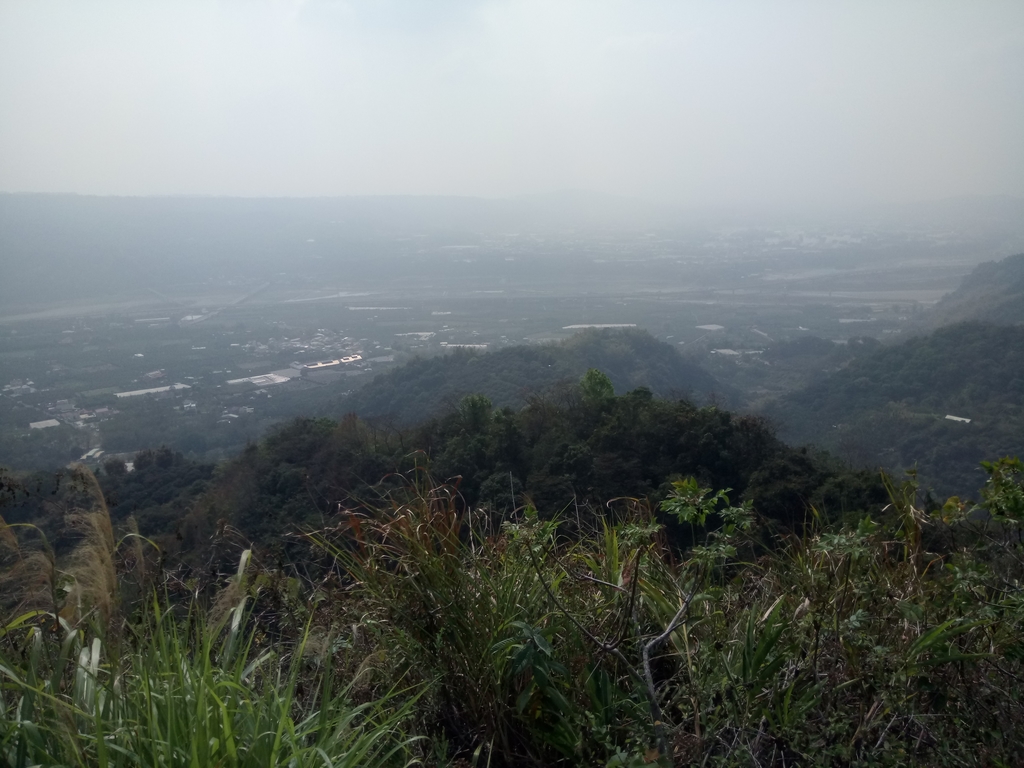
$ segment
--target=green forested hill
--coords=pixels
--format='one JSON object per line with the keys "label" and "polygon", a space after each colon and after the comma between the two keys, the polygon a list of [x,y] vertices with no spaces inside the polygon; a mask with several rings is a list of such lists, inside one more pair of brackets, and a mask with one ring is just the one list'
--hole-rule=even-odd
{"label": "green forested hill", "polygon": [[[115,458],[105,463],[98,478],[112,521],[123,527],[133,518],[141,534],[158,542],[164,552],[195,566],[212,558],[225,530],[236,543],[254,542],[264,549],[289,550],[298,530],[335,524],[342,510],[376,508],[414,492],[413,483],[445,484],[457,490],[459,504],[491,519],[496,528],[512,509],[531,501],[545,518],[559,516],[569,527],[599,528],[598,519],[627,502],[604,505],[611,500],[636,499],[653,506],[666,496],[674,479],[691,475],[710,488],[731,489],[732,499],[750,499],[760,514],[785,526],[802,524],[810,504],[831,520],[881,504],[886,496],[877,473],[850,471],[825,455],[784,445],[760,417],[737,415],[713,405],[699,406],[685,400],[658,399],[645,387],[615,397],[609,379],[595,370],[550,396],[535,396],[523,409],[495,409],[483,395],[466,395],[451,413],[402,429],[349,414],[340,420],[299,418],[279,427],[220,466],[197,463],[165,448],[137,453],[133,473]],[[78,491],[59,476],[39,473],[19,475],[18,485],[36,490],[0,503],[7,523],[36,523],[62,552],[75,540],[61,536],[63,510],[74,507]]]}
{"label": "green forested hill", "polygon": [[[985,479],[978,462],[995,456],[1024,454],[1024,328],[975,323],[964,323],[940,329],[931,334],[857,356],[842,370],[809,387],[781,398],[766,411],[779,424],[781,437],[795,443],[813,442],[832,449],[858,464],[897,470],[917,466],[925,484],[941,495],[959,494],[973,495]],[[971,419],[970,424],[946,419],[947,414]]]}
{"label": "green forested hill", "polygon": [[353,412],[365,418],[388,417],[397,423],[410,424],[454,407],[462,396],[472,393],[484,394],[498,407],[520,407],[533,395],[547,391],[561,382],[575,382],[588,369],[597,368],[606,373],[619,393],[643,386],[660,396],[687,395],[700,398],[712,393],[729,398],[732,392],[698,366],[683,359],[672,346],[657,340],[645,331],[592,329],[580,333],[561,343],[539,346],[518,346],[484,354],[462,350],[440,357],[415,360],[393,371],[377,376],[369,385],[337,403],[338,413]]}
{"label": "green forested hill", "polygon": [[1024,254],[1018,254],[996,262],[981,263],[965,278],[959,288],[946,296],[928,313],[931,321],[936,324],[947,324],[970,320],[981,321],[1010,325],[1024,323]]}
{"label": "green forested hill", "polygon": [[595,515],[606,515],[605,501],[618,498],[661,500],[674,477],[694,476],[710,487],[733,489],[736,498],[751,498],[760,514],[788,525],[802,523],[809,504],[834,517],[880,503],[885,498],[877,474],[851,473],[824,457],[783,445],[760,418],[734,415],[716,407],[654,398],[646,388],[615,397],[610,391],[588,391],[585,384],[574,386],[557,399],[537,397],[521,410],[494,409],[483,395],[466,396],[452,413],[405,430],[384,428],[351,415],[339,421],[302,419],[286,425],[223,466],[179,528],[185,552],[191,555],[207,545],[219,525],[241,533],[246,539],[279,545],[284,531],[335,524],[340,510],[380,505],[383,494],[408,492],[414,466],[429,473],[433,481],[456,486],[461,504],[499,522],[513,508],[531,500],[544,516],[560,515],[570,525],[598,526]]}

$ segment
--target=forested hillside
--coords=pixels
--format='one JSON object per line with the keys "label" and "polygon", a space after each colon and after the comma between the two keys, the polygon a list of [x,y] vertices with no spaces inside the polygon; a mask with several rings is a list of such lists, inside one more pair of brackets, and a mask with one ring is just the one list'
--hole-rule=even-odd
{"label": "forested hillside", "polygon": [[339,402],[336,408],[340,413],[353,412],[368,418],[386,417],[396,423],[407,425],[455,407],[463,396],[473,393],[486,395],[496,407],[522,407],[532,395],[542,393],[559,384],[574,383],[587,369],[596,368],[609,375],[617,393],[622,393],[642,386],[661,396],[690,396],[699,400],[713,393],[727,400],[732,392],[694,363],[684,360],[671,345],[661,342],[642,330],[588,329],[560,343],[537,346],[516,346],[485,354],[462,350],[440,357],[415,360],[393,371],[376,377],[371,384]]}
{"label": "forested hillside", "polygon": [[[672,479],[691,474],[708,486],[733,489],[736,499],[752,498],[759,513],[785,526],[802,525],[811,504],[830,519],[868,508],[885,497],[877,474],[848,472],[826,457],[785,446],[759,418],[738,416],[713,406],[699,407],[687,401],[659,400],[644,388],[615,397],[605,376],[594,372],[556,398],[536,398],[522,410],[494,409],[483,395],[466,396],[453,413],[407,429],[385,429],[351,415],[339,421],[301,419],[284,426],[219,469],[208,488],[188,506],[166,547],[174,551],[180,542],[188,560],[208,544],[218,527],[228,526],[243,538],[281,549],[283,533],[335,520],[340,510],[372,506],[428,477],[457,486],[461,504],[491,518],[496,528],[510,511],[529,500],[547,516],[559,516],[571,528],[596,526],[594,516],[610,498],[649,499],[654,505],[667,495]],[[125,494],[118,480],[103,480],[117,497]],[[158,527],[143,533],[168,536],[172,530]]]}
{"label": "forested hillside", "polygon": [[[931,334],[897,345],[881,347],[852,359],[845,368],[806,388],[783,397],[766,411],[779,426],[781,438],[794,443],[814,443],[834,450],[859,466],[879,466],[894,471],[918,467],[923,484],[942,496],[957,494],[975,496],[984,479],[978,463],[990,456],[1024,454],[1024,328],[968,323],[940,329]],[[946,419],[947,415],[970,419],[970,423]]]}
{"label": "forested hillside", "polygon": [[1018,254],[999,261],[982,263],[973,270],[956,290],[946,296],[928,313],[926,320],[933,325],[948,324],[971,320],[1010,325],[1024,323],[1024,254]]}

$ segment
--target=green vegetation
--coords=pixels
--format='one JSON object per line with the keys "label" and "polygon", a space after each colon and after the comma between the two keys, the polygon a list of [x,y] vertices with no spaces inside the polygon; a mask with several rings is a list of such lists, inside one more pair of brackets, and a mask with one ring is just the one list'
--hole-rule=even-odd
{"label": "green vegetation", "polygon": [[[923,483],[941,497],[953,494],[973,496],[985,480],[978,463],[990,456],[1024,454],[1024,328],[967,323],[942,329],[899,345],[879,347],[854,358],[841,370],[797,392],[784,396],[766,412],[780,427],[782,437],[794,443],[813,442],[834,451],[855,465],[883,467],[893,472],[916,467]],[[945,420],[947,414],[970,419],[970,424]]]}
{"label": "green vegetation", "polygon": [[[614,379],[593,368],[517,410],[496,407],[484,394],[466,394],[445,414],[409,428],[356,417],[295,420],[220,466],[198,463],[167,448],[136,454],[132,473],[117,459],[107,460],[98,479],[82,466],[60,474],[0,475],[6,521],[0,520],[0,764],[31,766],[472,766],[865,765],[1012,765],[1024,730],[1024,605],[1019,597],[1024,571],[1024,465],[1014,458],[988,463],[980,503],[923,501],[914,477],[902,484],[781,443],[763,419],[656,397],[644,387],[616,396]],[[937,364],[927,355],[936,336],[921,341],[920,365]],[[989,335],[992,329],[964,325],[948,333]],[[854,359],[851,369],[889,349]]]}
{"label": "green vegetation", "polygon": [[998,261],[982,263],[971,272],[957,289],[945,297],[929,314],[931,321],[946,324],[971,320],[1010,325],[1024,323],[1024,254],[1018,254]]}
{"label": "green vegetation", "polygon": [[[774,399],[799,391],[822,380],[846,366],[854,357],[876,351],[882,343],[870,336],[849,338],[844,344],[812,335],[805,336],[768,345],[759,354],[742,354],[736,356],[709,354],[701,358],[701,363],[717,378],[741,393],[743,409],[758,412],[771,405]],[[687,354],[695,354],[692,348]]]}
{"label": "green vegetation", "polygon": [[132,473],[127,471],[124,462],[114,458],[104,462],[101,486],[110,508],[111,517],[118,523],[132,517],[143,532],[173,529],[183,510],[205,491],[214,473],[215,465],[191,461],[180,454],[163,447],[156,450],[145,450],[135,454]]}
{"label": "green vegetation", "polygon": [[890,503],[848,526],[817,519],[799,535],[774,536],[753,509],[688,478],[674,482],[660,512],[693,531],[694,545],[673,550],[645,501],[622,499],[594,527],[568,537],[526,505],[497,527],[458,502],[458,492],[415,472],[390,504],[339,512],[326,527],[304,534],[319,561],[300,578],[244,550],[233,572],[206,581],[157,570],[138,536],[116,539],[95,481],[78,472],[77,548],[57,561],[29,528],[2,529],[7,590],[0,642],[0,755],[8,765],[406,765],[415,760],[429,766],[594,765],[606,766],[800,764],[887,765],[1014,765],[1024,725],[1020,527],[1024,522],[1021,462],[1004,460],[987,466],[989,480],[978,509],[951,503],[929,515],[917,505],[915,485],[890,486]]}
{"label": "green vegetation", "polygon": [[[82,472],[75,479],[91,498],[92,508],[77,511],[72,522],[82,539],[66,561],[56,562],[47,546],[26,549],[10,527],[2,528],[6,618],[0,630],[0,712],[0,760],[4,765],[179,766],[321,766],[402,765],[413,741],[399,729],[414,698],[403,703],[389,693],[364,703],[354,701],[355,676],[348,685],[336,682],[332,655],[316,645],[307,629],[293,644],[273,645],[247,610],[249,552],[243,553],[236,576],[228,582],[206,614],[194,603],[178,606],[158,598],[146,575],[142,541],[131,535],[117,543],[96,481]],[[118,560],[124,566],[120,575],[114,571]]]}
{"label": "green vegetation", "polygon": [[[576,381],[590,367],[606,370],[620,393],[643,385],[664,396],[690,393],[703,399],[710,392],[726,395],[731,391],[697,366],[682,359],[677,350],[642,331],[587,331],[559,344],[514,347],[483,355],[460,349],[453,353],[420,359],[365,384],[376,372],[393,364],[366,361],[367,369],[349,368],[331,384],[303,376],[269,388],[250,384],[225,385],[227,380],[287,367],[297,357],[308,362],[314,352],[283,341],[285,334],[310,340],[317,328],[302,331],[264,322],[235,330],[213,325],[149,327],[110,321],[64,334],[57,325],[0,337],[0,368],[18,372],[20,382],[33,380],[32,393],[0,394],[0,465],[27,471],[65,466],[96,446],[108,453],[126,454],[163,445],[196,461],[218,461],[236,455],[275,426],[298,416],[340,416],[347,412],[406,426],[455,407],[465,394],[482,393],[499,406],[521,407],[530,397]],[[118,399],[113,393],[172,383],[187,382],[190,389],[154,395]],[[68,423],[46,429],[29,429],[29,423],[56,417]],[[333,334],[328,358],[340,356],[341,333]],[[144,377],[161,365],[166,374],[150,381]],[[55,411],[55,403],[64,399],[71,410]],[[395,349],[379,350],[383,358],[393,357]],[[148,357],[135,358],[136,349],[145,349]],[[9,354],[28,355],[13,362]]]}
{"label": "green vegetation", "polygon": [[[833,517],[865,511],[885,499],[884,490],[873,473],[850,472],[827,457],[784,446],[762,419],[735,415],[714,406],[699,407],[687,401],[658,400],[645,388],[615,397],[606,377],[595,371],[550,397],[533,399],[522,410],[497,409],[482,395],[468,395],[447,415],[404,430],[349,416],[340,421],[300,419],[287,424],[219,468],[206,489],[187,505],[189,511],[175,528],[140,528],[145,535],[158,536],[166,552],[194,564],[208,561],[224,543],[215,533],[222,529],[281,552],[295,544],[281,535],[298,525],[318,526],[344,508],[375,505],[403,484],[402,475],[417,467],[458,488],[460,503],[491,518],[495,527],[527,498],[547,517],[561,516],[563,529],[590,529],[606,500],[622,497],[649,498],[656,504],[670,492],[673,479],[692,474],[708,487],[732,487],[738,498],[753,500],[760,515],[785,525],[802,525],[808,504]],[[669,521],[672,540],[689,542],[690,531]]]}
{"label": "green vegetation", "polygon": [[[174,532],[185,511],[199,499],[209,486],[215,471],[214,465],[192,461],[164,447],[156,450],[143,450],[134,456],[134,471],[128,472],[124,461],[114,458],[105,461],[98,479],[111,519],[115,525],[127,525],[129,521],[142,533],[157,536],[163,533]],[[31,524],[37,527],[59,554],[67,553],[75,545],[75,538],[64,529],[67,512],[80,502],[74,471],[66,469],[56,472],[10,473],[0,467],[0,505],[9,524]]]}
{"label": "green vegetation", "polygon": [[661,396],[706,395],[712,393],[728,396],[731,392],[698,366],[683,359],[673,347],[640,330],[606,330],[590,329],[577,334],[562,343],[537,346],[516,346],[485,354],[464,350],[440,357],[416,359],[397,369],[376,377],[373,382],[339,403],[338,410],[354,412],[365,418],[385,418],[394,423],[406,425],[454,408],[463,396],[474,393],[486,395],[497,407],[521,407],[533,396],[545,393],[558,385],[576,382],[588,369],[597,368],[608,375],[616,391],[622,393],[642,386]]}
{"label": "green vegetation", "polygon": [[[90,448],[90,435],[67,424],[45,429],[18,429],[12,424],[3,424],[0,429],[6,428],[6,439],[0,441],[0,466],[15,467],[22,469],[40,469],[63,465],[76,460]],[[36,416],[41,420],[45,414]]]}

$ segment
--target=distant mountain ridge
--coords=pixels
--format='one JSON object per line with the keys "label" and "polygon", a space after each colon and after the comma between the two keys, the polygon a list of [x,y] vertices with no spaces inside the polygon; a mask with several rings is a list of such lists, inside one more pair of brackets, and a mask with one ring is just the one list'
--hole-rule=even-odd
{"label": "distant mountain ridge", "polygon": [[233,280],[242,275],[253,280],[277,279],[282,273],[349,282],[380,281],[418,261],[421,250],[458,242],[481,244],[489,238],[531,234],[552,237],[661,232],[671,237],[705,235],[722,227],[788,228],[809,226],[897,233],[939,231],[967,239],[976,258],[1020,249],[1024,243],[1024,199],[1007,197],[971,197],[838,212],[689,208],[605,194],[563,192],[506,199],[414,195],[311,198],[248,198],[181,196],[131,197],[0,193],[0,252],[6,257],[0,299],[7,307],[46,306],[89,297],[132,296],[163,284],[191,284],[208,280]]}
{"label": "distant mountain ridge", "polygon": [[338,403],[338,410],[356,413],[365,418],[388,417],[401,424],[409,424],[451,408],[466,394],[484,394],[498,407],[522,407],[531,395],[540,394],[564,382],[576,382],[588,368],[598,368],[609,376],[618,394],[646,386],[656,395],[705,397],[712,394],[731,400],[733,392],[697,365],[687,361],[669,344],[659,341],[644,330],[587,329],[560,343],[529,346],[515,346],[484,354],[462,349],[444,356],[414,360],[399,368],[378,376],[370,383]]}

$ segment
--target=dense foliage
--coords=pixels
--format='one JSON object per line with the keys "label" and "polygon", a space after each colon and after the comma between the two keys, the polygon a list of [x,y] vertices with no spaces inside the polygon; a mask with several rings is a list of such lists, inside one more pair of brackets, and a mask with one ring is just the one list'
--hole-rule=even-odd
{"label": "dense foliage", "polygon": [[128,472],[124,462],[115,458],[104,462],[101,484],[112,517],[117,523],[133,516],[141,530],[149,532],[173,530],[183,510],[205,491],[214,474],[214,465],[192,461],[165,447],[154,450],[145,450],[135,454],[132,471]]}
{"label": "dense foliage", "polygon": [[[154,450],[144,450],[134,455],[133,470],[129,472],[126,463],[115,457],[105,461],[98,478],[111,519],[117,525],[125,525],[130,518],[140,531],[151,536],[173,534],[184,514],[206,491],[214,475],[215,465],[193,461],[165,447]],[[74,538],[67,535],[64,522],[78,500],[74,481],[75,470],[66,468],[56,472],[10,473],[0,468],[0,507],[9,524],[32,524],[40,530],[59,553],[64,553],[74,546]]]}
{"label": "dense foliage", "polygon": [[[952,326],[898,345],[883,346],[853,358],[845,368],[800,391],[785,396],[768,412],[781,427],[783,437],[794,442],[813,442],[834,450],[853,463],[897,471],[917,467],[922,482],[942,497],[952,494],[974,496],[984,480],[978,463],[992,455],[1019,455],[1024,452],[1024,328],[970,323]],[[946,420],[947,414],[970,419],[970,423]]]}
{"label": "dense foliage", "polygon": [[80,458],[90,447],[90,435],[70,425],[64,424],[46,429],[20,430],[24,433],[12,438],[10,434],[17,430],[16,420],[11,413],[0,414],[0,429],[5,431],[7,439],[0,441],[0,467],[16,467],[22,470],[30,470],[60,466]]}
{"label": "dense foliage", "polygon": [[327,578],[305,579],[300,564],[275,566],[244,550],[233,573],[215,578],[216,593],[153,568],[139,537],[116,538],[95,480],[77,473],[79,546],[59,561],[30,528],[2,529],[5,616],[0,621],[0,759],[8,765],[326,766],[405,765],[416,759],[429,766],[594,765],[1016,765],[1024,721],[1020,527],[1024,522],[1022,463],[1005,459],[987,466],[989,477],[979,508],[950,503],[929,516],[918,505],[914,485],[890,486],[890,501],[851,525],[812,524],[799,536],[772,537],[758,514],[689,478],[673,482],[660,513],[693,530],[694,544],[681,553],[667,547],[663,529],[644,502],[619,501],[616,513],[570,539],[526,505],[497,529],[458,502],[458,492],[414,472],[401,498],[372,510],[342,511],[328,526],[305,537],[331,564]]}
{"label": "dense foliage", "polygon": [[341,401],[338,409],[369,418],[384,418],[399,424],[407,425],[455,408],[463,396],[476,393],[484,394],[498,407],[520,408],[533,396],[544,393],[559,384],[577,381],[586,370],[596,367],[607,374],[616,390],[621,393],[642,386],[661,396],[729,395],[728,389],[697,365],[685,360],[671,345],[657,340],[646,331],[629,329],[611,330],[588,329],[560,343],[537,346],[515,346],[484,354],[462,349],[441,357],[416,359],[397,369],[376,377],[372,383]]}
{"label": "dense foliage", "polygon": [[[219,469],[209,488],[196,501],[178,530],[184,552],[195,558],[208,545],[214,532],[228,525],[247,540],[281,548],[281,533],[301,524],[314,525],[333,518],[338,509],[373,505],[404,482],[399,475],[417,466],[458,487],[460,504],[491,517],[497,524],[526,497],[548,516],[563,515],[565,527],[592,525],[593,511],[609,499],[624,497],[663,499],[678,476],[693,475],[707,486],[733,488],[738,496],[755,500],[759,514],[789,526],[802,524],[810,504],[830,518],[865,509],[885,497],[875,474],[849,472],[823,456],[789,448],[776,439],[763,419],[735,415],[716,407],[654,398],[646,388],[615,397],[608,379],[595,370],[557,397],[535,398],[522,410],[496,409],[481,395],[466,396],[452,413],[409,429],[387,428],[351,415],[341,420],[298,420],[285,426]],[[688,534],[674,527],[671,532],[682,543]]]}

